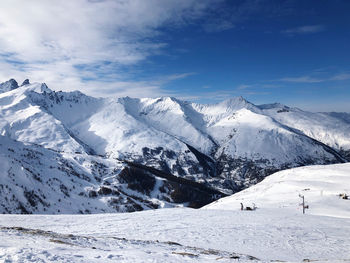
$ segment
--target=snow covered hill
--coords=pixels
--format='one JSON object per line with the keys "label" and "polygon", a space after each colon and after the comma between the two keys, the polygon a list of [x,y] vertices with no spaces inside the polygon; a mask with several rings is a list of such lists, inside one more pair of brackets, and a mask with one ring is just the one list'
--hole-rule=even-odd
{"label": "snow covered hill", "polygon": [[[60,171],[65,170],[68,163],[72,170],[64,175],[69,177],[76,172],[85,174],[84,180],[74,194],[84,193],[93,199],[101,187],[105,177],[113,178],[116,191],[108,190],[108,198],[98,197],[98,202],[107,203],[107,207],[89,203],[79,197],[75,198],[85,209],[73,208],[64,212],[134,211],[154,207],[162,207],[181,205],[198,207],[224,195],[236,192],[260,181],[268,175],[276,171],[288,168],[312,164],[326,164],[344,162],[348,156],[350,123],[342,115],[309,113],[279,105],[268,105],[256,106],[241,97],[233,98],[211,105],[197,104],[179,100],[171,97],[134,99],[129,97],[119,98],[95,98],[87,96],[78,91],[72,92],[58,92],[51,90],[43,83],[30,83],[27,79],[20,87],[14,79],[0,85],[0,133],[4,145],[13,144],[13,152],[9,153],[7,145],[0,148],[5,163],[17,162],[19,171],[25,162],[28,169],[43,177],[47,174],[53,174],[52,180],[58,179],[63,175],[48,172],[51,165]],[[27,212],[57,212],[61,204],[57,203],[58,199],[63,200],[65,194],[58,188],[53,188],[58,198],[49,198],[54,208],[44,211],[44,206],[32,207]],[[16,203],[5,202],[2,211],[17,212],[24,201],[19,191],[15,195]],[[3,187],[15,187],[18,179],[8,180],[9,175],[8,171],[3,171]],[[40,185],[22,183],[23,187],[39,196]],[[28,160],[25,150],[42,153],[36,156],[37,163]],[[111,199],[116,199],[113,195],[125,194],[111,211]],[[95,163],[102,168],[94,173],[85,167]],[[129,202],[132,206],[124,209],[119,206]],[[70,192],[74,184],[64,183]],[[55,165],[57,159],[62,160]]]}
{"label": "snow covered hill", "polygon": [[[306,203],[309,207],[306,211],[307,214],[337,217],[350,218],[350,163],[344,164],[309,166],[290,169],[278,172],[265,178],[263,181],[251,187],[233,195],[216,201],[204,207],[203,209],[240,210],[240,202],[245,206],[253,207],[253,203],[261,210],[275,208],[283,211],[288,210],[301,212],[303,208],[299,205],[302,201],[299,195],[304,196]],[[349,195],[348,199],[341,198],[341,194]]]}

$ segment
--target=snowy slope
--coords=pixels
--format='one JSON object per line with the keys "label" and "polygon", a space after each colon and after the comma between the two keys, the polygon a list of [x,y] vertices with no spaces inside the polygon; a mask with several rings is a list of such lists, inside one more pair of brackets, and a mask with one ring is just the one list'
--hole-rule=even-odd
{"label": "snowy slope", "polygon": [[310,139],[294,132],[267,116],[257,114],[245,108],[237,111],[231,116],[227,118],[223,118],[209,128],[214,137],[215,134],[226,135],[227,139],[222,141],[216,154],[219,155],[225,154],[234,158],[245,158],[257,161],[260,159],[266,159],[270,161],[269,165],[281,165],[291,163],[302,163],[312,158],[315,162],[334,158],[331,153],[324,151],[323,146],[315,143]]}
{"label": "snowy slope", "polygon": [[[114,211],[116,210],[108,206],[108,200],[102,200],[102,198],[89,198],[89,189],[99,189],[103,184],[103,176],[99,173],[97,179],[97,169],[108,165],[109,169],[119,171],[123,168],[122,164],[85,155],[77,156],[73,156],[66,153],[63,154],[48,150],[38,146],[28,145],[10,140],[6,137],[0,136],[0,163],[2,168],[0,172],[0,213],[46,213],[50,214],[61,213],[72,213]],[[109,171],[103,171],[106,176]]]}
{"label": "snowy slope", "polygon": [[263,113],[288,126],[299,130],[308,136],[326,144],[338,150],[350,151],[350,136],[349,138],[350,130],[349,121],[345,118],[346,114],[341,115],[337,114],[315,113],[307,112],[296,108],[292,108],[279,104],[270,104],[268,105],[260,105],[259,107]]}
{"label": "snowy slope", "polygon": [[350,244],[350,219],[310,215],[304,215],[299,212],[287,210],[282,213],[279,209],[259,209],[254,212],[246,211],[198,210],[179,208],[175,209],[165,209],[124,214],[76,215],[31,215],[29,220],[29,215],[0,215],[0,261],[11,262],[46,262],[50,261],[61,262],[246,262],[318,262],[349,262],[350,258],[349,250]]}
{"label": "snowy slope", "polygon": [[66,213],[70,214],[87,213],[118,212],[128,212],[167,207],[183,206],[198,207],[215,200],[220,194],[207,188],[185,182],[179,182],[170,177],[165,177],[157,172],[131,166],[116,160],[82,153],[62,153],[34,145],[14,141],[7,137],[0,135],[0,213],[26,213],[53,214]]}
{"label": "snowy slope", "polygon": [[253,202],[261,210],[273,208],[277,208],[283,211],[288,210],[301,212],[302,208],[298,205],[302,202],[299,194],[305,196],[306,204],[310,206],[306,211],[307,214],[350,218],[350,200],[341,199],[338,195],[344,193],[350,196],[350,163],[344,164],[308,166],[290,169],[275,173],[269,176],[259,183],[251,187],[233,195],[216,201],[202,209],[215,209],[236,210],[240,210],[240,203],[252,207]]}
{"label": "snowy slope", "polygon": [[47,148],[68,152],[84,151],[83,147],[71,137],[63,125],[61,121],[45,111],[38,105],[37,105],[30,99],[30,95],[34,94],[37,92],[45,92],[49,91],[45,84],[34,84],[32,85],[26,85],[4,93],[0,93],[0,134],[11,138],[23,142],[41,145]]}

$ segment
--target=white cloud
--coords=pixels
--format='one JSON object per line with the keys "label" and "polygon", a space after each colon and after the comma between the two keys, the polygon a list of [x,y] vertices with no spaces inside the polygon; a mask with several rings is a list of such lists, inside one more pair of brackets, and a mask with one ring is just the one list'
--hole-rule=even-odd
{"label": "white cloud", "polygon": [[342,81],[350,79],[350,73],[339,73],[332,76],[319,77],[309,76],[308,75],[296,77],[287,77],[276,80],[275,81],[289,82],[300,83],[316,83],[334,81]]}
{"label": "white cloud", "polygon": [[310,77],[312,76],[302,76],[300,77],[288,77],[280,79],[279,81],[289,82],[304,83],[317,83],[325,81],[325,79]]}
{"label": "white cloud", "polygon": [[321,25],[305,25],[307,26],[302,26],[294,28],[291,28],[283,31],[281,32],[291,36],[298,34],[308,34],[320,32],[325,30],[326,29],[325,26]]}
{"label": "white cloud", "polygon": [[[102,95],[121,90],[128,84],[130,91],[143,89],[145,94],[163,93],[159,85],[155,82],[127,82],[121,69],[126,66],[136,65],[150,56],[159,53],[167,44],[155,40],[160,33],[159,28],[165,25],[182,26],[205,15],[206,10],[216,1],[206,0],[202,1],[190,0],[129,0],[84,0],[64,1],[54,0],[50,1],[42,0],[1,0],[0,17],[0,79],[6,80],[10,77],[15,77],[19,79],[29,78],[34,81],[46,81],[50,87],[66,90],[77,89],[87,92],[94,90],[95,95]],[[186,73],[178,75],[167,76],[169,81],[188,76],[194,73]],[[93,89],[93,85],[99,87],[103,85],[107,87],[99,93],[97,88]],[[112,79],[116,83],[109,83]],[[92,80],[86,83],[85,79]]]}
{"label": "white cloud", "polygon": [[243,90],[253,87],[252,85],[242,84],[238,86],[237,89],[238,90]]}
{"label": "white cloud", "polygon": [[[90,95],[98,97],[104,94],[108,94],[110,96],[117,96],[121,97],[126,96],[139,97],[137,98],[148,97],[173,96],[179,95],[165,90],[161,88],[163,85],[175,80],[177,80],[185,78],[195,74],[196,73],[184,73],[182,74],[177,74],[162,76],[151,80],[135,81],[91,81],[84,83],[84,88],[86,93]],[[79,84],[76,79],[69,79],[66,83],[67,86],[60,87],[59,89],[66,90],[72,90],[75,86]]]}

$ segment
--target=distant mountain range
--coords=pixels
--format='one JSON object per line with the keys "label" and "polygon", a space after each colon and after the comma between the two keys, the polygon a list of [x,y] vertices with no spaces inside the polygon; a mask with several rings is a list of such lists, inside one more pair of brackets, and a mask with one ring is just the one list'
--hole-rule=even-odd
{"label": "distant mountain range", "polygon": [[21,86],[12,79],[0,85],[0,185],[0,213],[75,213],[124,212],[155,208],[181,206],[200,207],[226,195],[234,193],[257,183],[270,174],[283,169],[313,164],[326,164],[346,162],[350,160],[350,113],[313,113],[279,104],[255,105],[240,97],[232,98],[216,104],[196,104],[171,97],[153,98],[93,98],[78,91],[70,92],[58,92],[51,90],[43,83],[31,83],[26,79]]}

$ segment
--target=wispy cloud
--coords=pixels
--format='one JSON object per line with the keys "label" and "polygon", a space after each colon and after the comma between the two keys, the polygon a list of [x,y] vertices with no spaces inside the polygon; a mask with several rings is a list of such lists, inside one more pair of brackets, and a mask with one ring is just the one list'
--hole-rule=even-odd
{"label": "wispy cloud", "polygon": [[[110,96],[116,96],[121,97],[126,96],[139,97],[137,98],[148,97],[175,96],[175,94],[171,92],[161,88],[163,86],[175,80],[183,79],[195,74],[196,73],[183,73],[181,74],[166,75],[145,80],[138,81],[134,80],[133,81],[121,80],[117,81],[97,80],[92,80],[84,83],[84,91],[89,95],[98,97],[107,94]],[[70,79],[66,82],[61,83],[55,88],[58,90],[73,90],[76,86],[80,84],[80,79]]]}
{"label": "wispy cloud", "polygon": [[220,3],[217,8],[211,10],[208,16],[202,24],[203,28],[206,32],[212,33],[224,31],[229,30],[235,28],[245,22],[250,20],[255,19],[259,16],[268,19],[272,17],[279,17],[284,16],[290,14],[294,11],[293,3],[288,0],[278,1],[276,2],[268,0],[256,0],[236,1],[218,0],[218,3]]}
{"label": "wispy cloud", "polygon": [[168,82],[174,80],[183,79],[193,75],[197,75],[196,74],[195,72],[191,72],[187,73],[177,74],[170,75],[165,77],[164,80]]}
{"label": "wispy cloud", "polygon": [[304,83],[317,83],[325,81],[325,79],[317,78],[309,76],[301,76],[299,77],[288,77],[279,79],[279,81],[286,82]]}
{"label": "wispy cloud", "polygon": [[287,29],[281,32],[289,36],[292,36],[300,34],[311,34],[320,32],[326,30],[326,27],[323,25],[307,25],[303,26]]}
{"label": "wispy cloud", "polygon": [[271,92],[265,90],[255,89],[250,90],[244,89],[240,89],[236,88],[238,89],[220,89],[213,91],[203,91],[199,93],[195,93],[190,95],[176,94],[177,93],[173,94],[172,95],[184,100],[194,101],[202,103],[211,102],[209,103],[216,102],[220,102],[229,98],[235,97],[238,96],[242,96],[246,98],[248,98],[252,96],[263,96],[271,94]]}
{"label": "wispy cloud", "polygon": [[237,89],[238,90],[243,90],[253,87],[253,85],[242,84],[238,86]]}
{"label": "wispy cloud", "polygon": [[317,83],[333,81],[340,81],[349,80],[350,78],[350,73],[344,72],[346,73],[339,73],[329,76],[320,76],[319,72],[317,75],[318,76],[308,75],[293,77],[287,77],[276,80],[273,81],[277,81],[284,82],[305,83]]}
{"label": "wispy cloud", "polygon": [[[156,85],[157,81],[150,82],[134,81],[128,80],[125,68],[137,65],[153,55],[161,53],[167,44],[156,40],[161,33],[160,28],[166,25],[180,27],[204,16],[209,8],[219,0],[206,0],[202,1],[190,0],[169,1],[155,0],[131,0],[104,0],[94,1],[90,0],[56,1],[35,0],[31,1],[13,0],[5,0],[1,2],[0,15],[0,80],[6,80],[10,77],[15,77],[19,79],[28,77],[35,81],[46,81],[51,87],[65,90],[76,89],[88,92],[93,90],[92,85],[96,87],[108,86],[107,91],[125,86],[136,87],[145,84],[143,93],[161,93],[161,87]],[[172,81],[192,75],[194,73],[183,73],[166,76],[167,81]],[[100,95],[109,95],[99,87]]]}
{"label": "wispy cloud", "polygon": [[207,101],[214,102],[219,102],[232,97],[241,95],[237,91],[233,90],[217,90],[215,91],[203,92],[190,95],[177,94],[173,94],[183,100],[185,100],[194,101],[204,103]]}
{"label": "wispy cloud", "polygon": [[350,79],[350,73],[341,73],[339,74],[338,74],[330,78],[330,80],[346,80]]}

